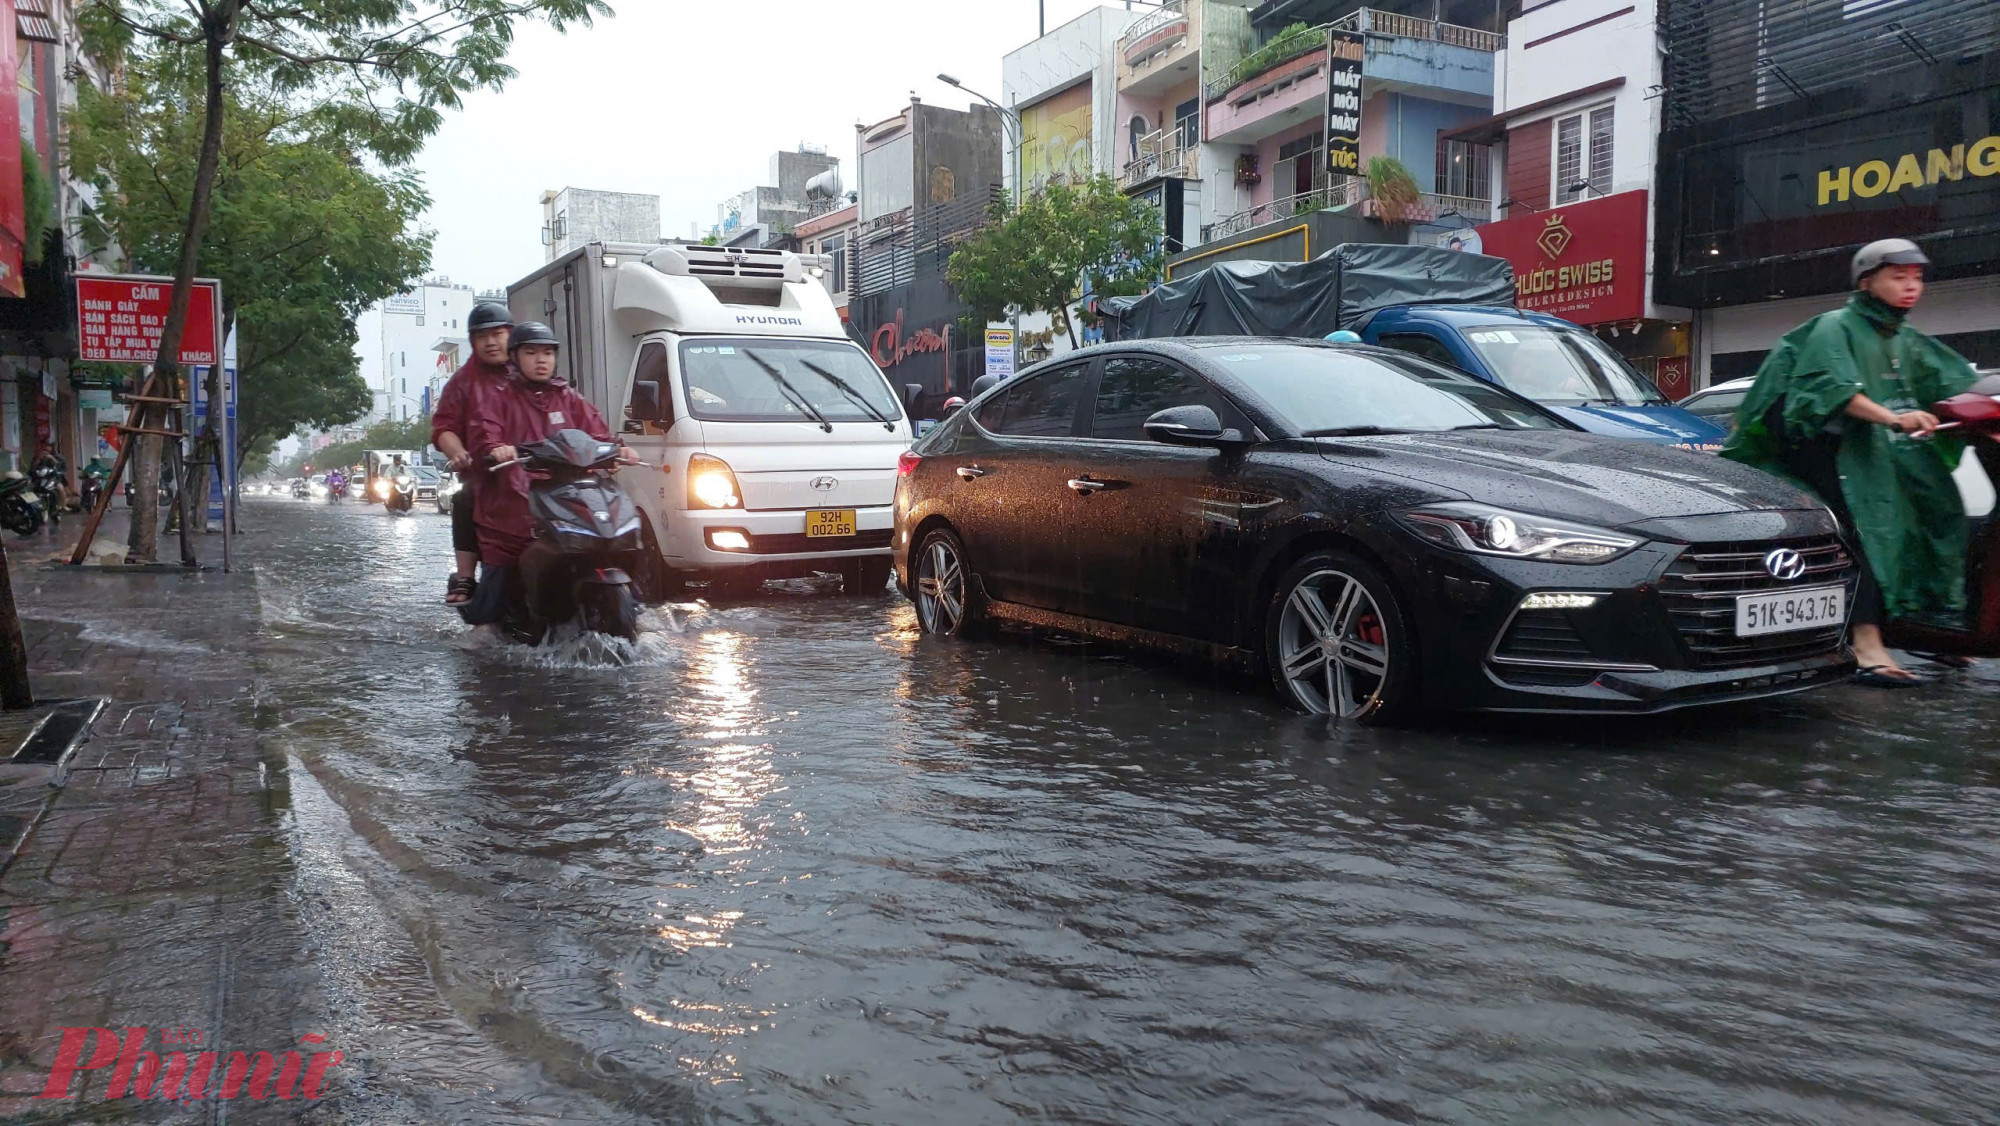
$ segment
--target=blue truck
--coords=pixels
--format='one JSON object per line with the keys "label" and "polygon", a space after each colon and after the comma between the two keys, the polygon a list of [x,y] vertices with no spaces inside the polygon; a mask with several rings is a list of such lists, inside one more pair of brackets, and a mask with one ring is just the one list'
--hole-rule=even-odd
{"label": "blue truck", "polygon": [[1712,453],[1727,438],[1723,427],[1678,407],[1597,336],[1570,321],[1516,308],[1513,270],[1506,260],[1435,247],[1346,242],[1307,262],[1236,261],[1219,264],[1168,282],[1141,297],[1100,301],[1111,339],[1196,335],[1242,335],[1322,338],[1340,329],[1356,333],[1364,342],[1394,348],[1455,367],[1527,397],[1587,431]]}

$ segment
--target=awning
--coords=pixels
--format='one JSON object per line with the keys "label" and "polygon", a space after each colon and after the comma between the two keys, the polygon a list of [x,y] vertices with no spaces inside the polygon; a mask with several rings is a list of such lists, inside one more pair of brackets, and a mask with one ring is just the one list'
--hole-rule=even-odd
{"label": "awning", "polygon": [[1470,122],[1451,130],[1439,132],[1440,139],[1490,145],[1503,139],[1509,122],[1622,86],[1627,79],[1621,76]]}

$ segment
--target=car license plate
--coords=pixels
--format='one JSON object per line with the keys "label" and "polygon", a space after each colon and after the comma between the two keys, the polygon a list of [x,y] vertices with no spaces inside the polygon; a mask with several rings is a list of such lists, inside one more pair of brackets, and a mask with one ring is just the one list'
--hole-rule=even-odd
{"label": "car license plate", "polygon": [[1750,637],[1823,628],[1845,624],[1847,609],[1845,601],[1846,591],[1842,585],[1799,589],[1775,593],[1764,592],[1739,596],[1736,601],[1736,636]]}
{"label": "car license plate", "polygon": [[808,510],[806,514],[806,538],[823,538],[852,537],[857,534],[856,510],[844,509],[840,510]]}

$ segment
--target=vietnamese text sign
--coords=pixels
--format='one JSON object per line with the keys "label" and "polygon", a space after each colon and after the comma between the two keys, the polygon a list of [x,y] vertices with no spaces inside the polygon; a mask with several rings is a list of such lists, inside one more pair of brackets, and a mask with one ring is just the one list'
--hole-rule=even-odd
{"label": "vietnamese text sign", "polygon": [[1362,76],[1365,40],[1359,32],[1330,31],[1326,133],[1326,168],[1330,174],[1359,175],[1359,133],[1362,108]]}
{"label": "vietnamese text sign", "polygon": [[998,376],[1002,380],[1011,378],[1015,372],[1014,335],[1012,329],[988,329],[985,333],[985,374]]}
{"label": "vietnamese text sign", "polygon": [[[173,291],[172,279],[146,276],[81,274],[76,277],[80,360],[149,363],[156,359]],[[220,282],[198,278],[194,283],[179,355],[180,364],[216,364],[219,350]]]}
{"label": "vietnamese text sign", "polygon": [[1637,190],[1486,224],[1477,228],[1485,254],[1507,259],[1515,268],[1518,308],[1555,315],[1582,325],[1643,318],[1646,276],[1647,191]]}

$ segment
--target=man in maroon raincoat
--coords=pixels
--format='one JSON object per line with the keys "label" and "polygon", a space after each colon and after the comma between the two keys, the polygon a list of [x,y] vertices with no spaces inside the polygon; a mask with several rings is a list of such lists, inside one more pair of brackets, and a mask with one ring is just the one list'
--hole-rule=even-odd
{"label": "man in maroon raincoat", "polygon": [[452,523],[455,570],[447,585],[447,605],[462,605],[471,599],[475,590],[475,569],[479,556],[472,504],[485,469],[474,464],[466,445],[470,423],[466,409],[485,392],[504,388],[510,376],[509,358],[512,318],[508,308],[495,302],[482,302],[473,308],[466,321],[473,356],[446,382],[434,410],[431,441],[450,461],[450,468],[458,474],[463,485],[453,498]]}

